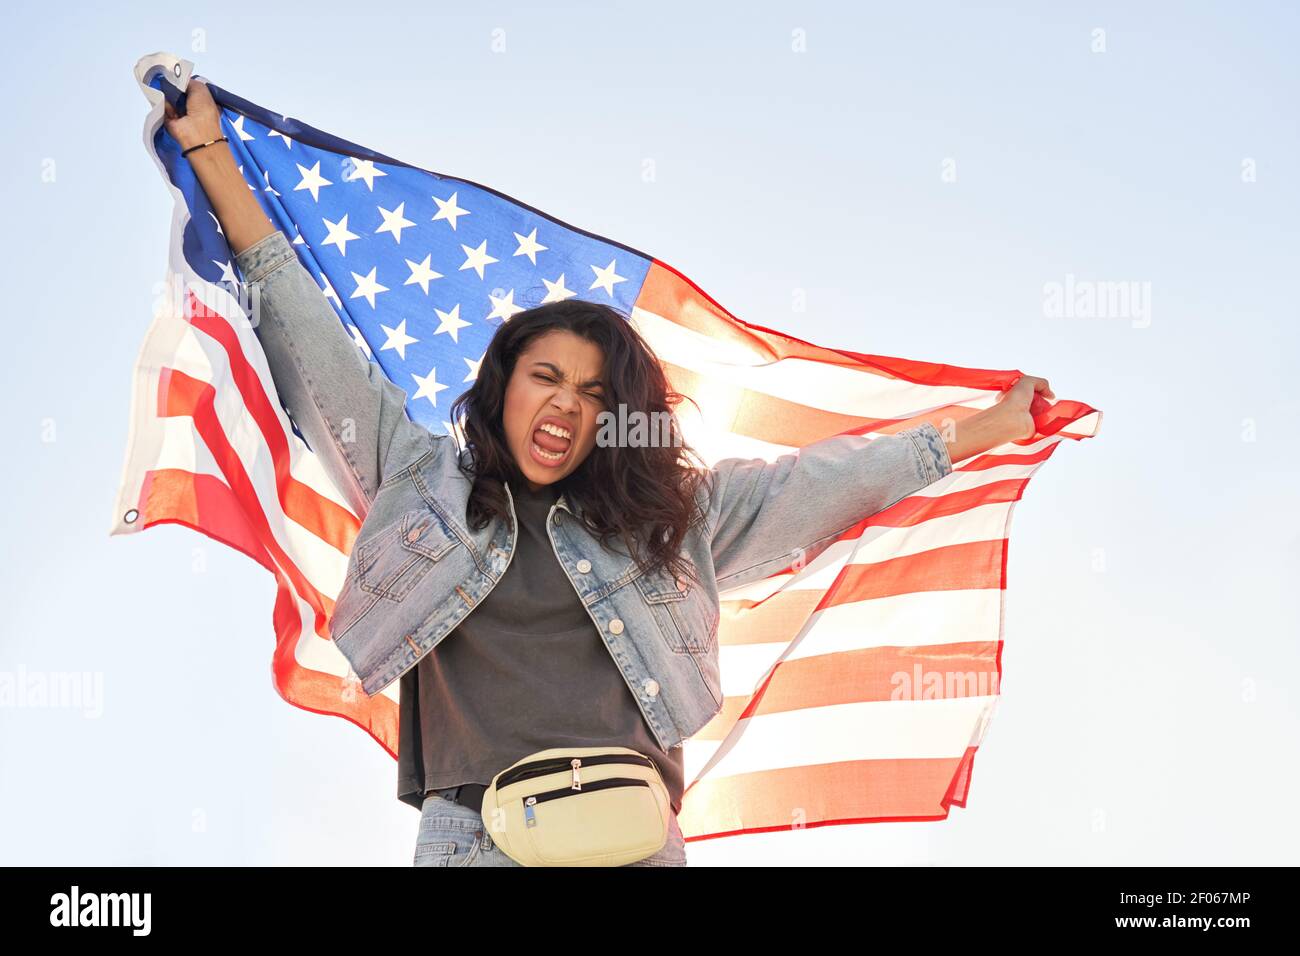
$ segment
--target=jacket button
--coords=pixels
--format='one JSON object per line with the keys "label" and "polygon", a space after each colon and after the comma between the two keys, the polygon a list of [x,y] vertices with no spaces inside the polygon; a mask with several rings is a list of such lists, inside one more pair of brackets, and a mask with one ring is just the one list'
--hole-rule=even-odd
{"label": "jacket button", "polygon": [[686,591],[688,586],[686,581],[680,578],[676,580],[678,590],[682,592]]}
{"label": "jacket button", "polygon": [[406,538],[407,540],[412,542],[416,540],[419,536],[419,529],[413,528],[407,533]]}
{"label": "jacket button", "polygon": [[577,562],[577,570],[582,573],[587,573],[590,571],[592,566],[590,561],[586,559],[582,559]]}
{"label": "jacket button", "polygon": [[652,697],[657,696],[659,689],[658,683],[653,679],[649,679],[643,684],[643,688],[648,696]]}
{"label": "jacket button", "polygon": [[614,618],[609,625],[610,632],[614,634],[621,634],[624,630],[624,623],[619,618]]}

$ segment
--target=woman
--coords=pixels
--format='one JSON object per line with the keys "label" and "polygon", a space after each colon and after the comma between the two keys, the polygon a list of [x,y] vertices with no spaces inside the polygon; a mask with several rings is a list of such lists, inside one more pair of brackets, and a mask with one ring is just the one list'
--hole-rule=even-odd
{"label": "woman", "polygon": [[[249,288],[260,292],[255,325],[282,402],[355,512],[364,518],[330,622],[331,636],[371,695],[400,677],[399,798],[422,810],[415,865],[519,865],[495,845],[480,816],[480,798],[496,773],[530,754],[552,747],[623,746],[650,757],[664,782],[672,810],[667,841],[659,851],[631,865],[686,865],[685,846],[677,820],[684,782],[681,744],[723,705],[717,660],[718,593],[816,556],[846,527],[951,472],[952,462],[1036,433],[1029,407],[1036,393],[1053,398],[1045,380],[1024,376],[991,408],[964,418],[948,442],[930,422],[873,440],[850,435],[821,440],[775,462],[731,458],[705,469],[682,440],[672,411],[679,402],[650,349],[623,316],[608,307],[573,299],[517,313],[494,334],[470,389],[452,405],[452,420],[464,422],[465,450],[408,420],[405,393],[363,359],[285,237],[266,217],[222,141],[221,114],[203,83],[191,81],[183,118],[167,106],[167,130],[187,153]],[[618,410],[613,421],[667,422],[668,429],[606,435],[602,414]]]}

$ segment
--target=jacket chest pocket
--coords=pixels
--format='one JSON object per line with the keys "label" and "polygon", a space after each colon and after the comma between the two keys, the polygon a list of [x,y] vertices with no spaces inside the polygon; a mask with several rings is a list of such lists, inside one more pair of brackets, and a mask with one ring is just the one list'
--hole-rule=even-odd
{"label": "jacket chest pocket", "polygon": [[652,573],[639,575],[635,580],[637,588],[656,621],[671,650],[677,653],[706,654],[713,650],[720,614],[719,608],[710,601],[706,593],[686,579],[679,580],[666,571],[657,570]]}
{"label": "jacket chest pocket", "polygon": [[462,542],[434,511],[427,509],[417,509],[408,512],[396,523],[365,543],[357,546],[355,571],[357,584],[364,591],[399,602],[427,574],[434,564]]}

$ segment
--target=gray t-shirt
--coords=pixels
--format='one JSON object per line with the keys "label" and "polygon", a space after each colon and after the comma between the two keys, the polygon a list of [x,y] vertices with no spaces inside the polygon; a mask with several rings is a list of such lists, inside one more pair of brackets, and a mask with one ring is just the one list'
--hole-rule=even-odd
{"label": "gray t-shirt", "polygon": [[545,520],[560,491],[552,484],[535,491],[511,484],[519,524],[517,549],[499,584],[463,621],[400,679],[398,798],[419,810],[426,791],[473,783],[490,785],[492,776],[531,753],[556,746],[626,746],[653,758],[664,780],[675,812],[680,812],[684,783],[683,748],[661,751],[624,678],[554,553]]}

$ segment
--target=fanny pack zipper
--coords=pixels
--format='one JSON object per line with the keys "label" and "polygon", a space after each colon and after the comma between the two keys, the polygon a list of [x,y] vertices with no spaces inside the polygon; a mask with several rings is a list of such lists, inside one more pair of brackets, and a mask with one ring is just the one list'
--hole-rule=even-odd
{"label": "fanny pack zipper", "polygon": [[505,787],[523,780],[555,773],[568,767],[572,768],[572,789],[578,790],[583,787],[578,773],[581,766],[592,766],[611,763],[630,764],[638,764],[652,769],[655,765],[650,758],[640,755],[609,754],[589,756],[585,758],[551,758],[530,762],[511,769],[503,774],[497,779],[496,786],[498,792]]}
{"label": "fanny pack zipper", "polygon": [[528,796],[524,801],[526,826],[536,826],[535,806],[539,803],[575,795],[582,792],[596,791],[616,787],[639,786],[650,787],[650,782],[639,778],[619,778],[615,777],[592,782],[583,787],[566,787]]}

